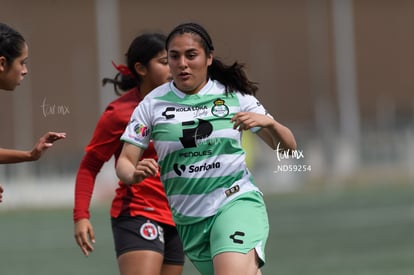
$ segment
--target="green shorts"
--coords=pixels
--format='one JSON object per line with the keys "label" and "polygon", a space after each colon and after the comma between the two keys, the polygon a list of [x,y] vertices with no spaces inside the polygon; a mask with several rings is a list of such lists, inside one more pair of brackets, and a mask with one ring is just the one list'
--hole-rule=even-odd
{"label": "green shorts", "polygon": [[263,266],[265,262],[265,244],[268,236],[269,230],[268,216],[262,195],[257,192],[249,192],[241,195],[219,209],[216,215],[194,224],[184,225],[177,225],[177,229],[183,242],[185,254],[202,274],[214,274],[212,258],[216,255],[223,252],[237,252],[245,254],[254,248],[259,258],[259,267]]}

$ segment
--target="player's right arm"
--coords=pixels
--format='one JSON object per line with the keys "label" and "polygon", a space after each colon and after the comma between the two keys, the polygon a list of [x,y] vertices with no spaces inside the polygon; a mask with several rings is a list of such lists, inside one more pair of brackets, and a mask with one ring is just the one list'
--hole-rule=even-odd
{"label": "player's right arm", "polygon": [[105,161],[98,158],[92,149],[92,151],[87,151],[82,160],[76,177],[74,203],[73,216],[74,222],[74,237],[76,242],[85,256],[87,256],[94,250],[93,245],[95,242],[95,236],[92,224],[89,220],[90,217],[89,208],[95,183],[96,177]]}
{"label": "player's right arm", "polygon": [[144,149],[129,143],[125,142],[121,153],[118,160],[116,167],[116,173],[118,177],[122,182],[126,184],[130,184],[139,183],[147,177],[152,176],[156,176],[159,169],[157,162],[153,159],[149,158],[140,160],[143,154]]}

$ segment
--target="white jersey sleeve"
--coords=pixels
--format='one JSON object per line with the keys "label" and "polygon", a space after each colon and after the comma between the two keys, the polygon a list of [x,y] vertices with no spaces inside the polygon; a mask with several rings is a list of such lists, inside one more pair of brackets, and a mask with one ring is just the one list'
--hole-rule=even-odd
{"label": "white jersey sleeve", "polygon": [[145,97],[135,109],[131,116],[130,120],[123,134],[120,139],[125,142],[133,144],[141,148],[145,149],[147,148],[151,138],[151,134],[152,126],[150,112],[149,113],[150,100],[146,100]]}

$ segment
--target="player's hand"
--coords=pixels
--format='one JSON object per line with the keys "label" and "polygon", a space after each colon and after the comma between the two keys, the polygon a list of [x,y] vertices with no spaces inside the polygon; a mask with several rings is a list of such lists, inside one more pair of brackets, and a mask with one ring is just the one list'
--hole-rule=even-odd
{"label": "player's hand", "polygon": [[30,156],[31,154],[31,160],[35,160],[39,159],[44,151],[52,146],[55,141],[66,138],[66,133],[48,132],[43,136],[41,137],[35,146],[32,150]]}
{"label": "player's hand", "polygon": [[248,130],[254,127],[268,127],[273,121],[274,120],[268,117],[268,116],[251,112],[238,112],[232,117],[231,122],[234,123],[233,127],[234,129],[238,129],[240,131],[244,130]]}
{"label": "player's hand", "polygon": [[136,182],[140,182],[146,178],[152,176],[156,176],[159,170],[159,166],[156,160],[155,160],[151,158],[146,158],[148,159],[143,159],[137,163],[133,176],[136,181]]}
{"label": "player's hand", "polygon": [[87,256],[89,255],[89,252],[93,252],[94,249],[93,245],[95,242],[95,236],[94,232],[93,227],[89,220],[89,219],[84,218],[86,219],[81,219],[75,223],[75,240],[84,255]]}

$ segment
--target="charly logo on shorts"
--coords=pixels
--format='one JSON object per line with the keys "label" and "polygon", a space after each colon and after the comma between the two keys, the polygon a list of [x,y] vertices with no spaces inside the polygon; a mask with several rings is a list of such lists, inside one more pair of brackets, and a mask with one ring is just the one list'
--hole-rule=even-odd
{"label": "charly logo on shorts", "polygon": [[142,225],[140,229],[140,233],[142,237],[148,240],[153,240],[157,238],[158,237],[158,233],[157,226],[152,223],[148,221]]}
{"label": "charly logo on shorts", "polygon": [[236,232],[228,237],[233,240],[233,242],[238,244],[242,244],[245,242],[241,239],[238,238],[240,237],[244,237],[245,235],[245,233],[240,231],[234,231]]}

